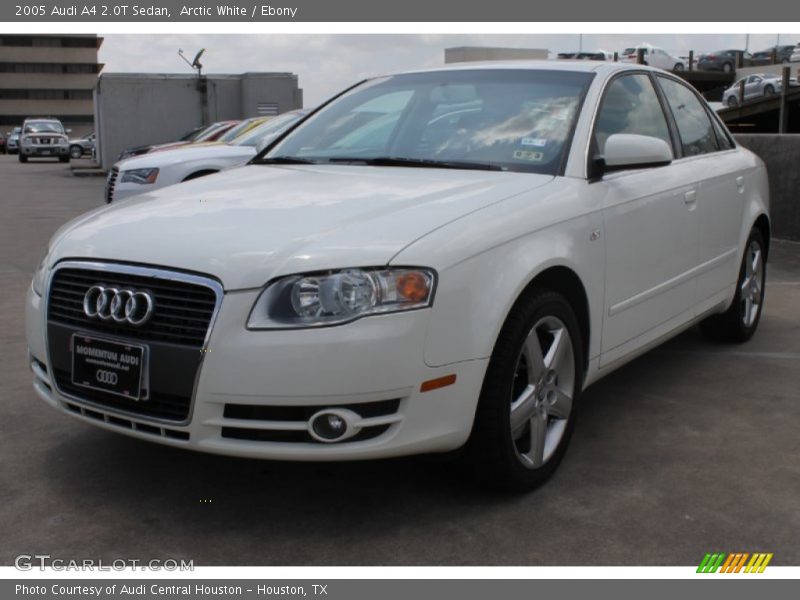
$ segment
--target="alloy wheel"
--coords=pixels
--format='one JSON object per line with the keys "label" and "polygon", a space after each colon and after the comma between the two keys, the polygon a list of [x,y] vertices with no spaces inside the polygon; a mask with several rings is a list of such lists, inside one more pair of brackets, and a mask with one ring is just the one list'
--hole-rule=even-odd
{"label": "alloy wheel", "polygon": [[741,292],[741,316],[745,327],[751,327],[757,318],[762,301],[763,293],[763,276],[764,272],[763,255],[760,244],[754,240],[749,245],[745,259],[745,270],[743,280],[740,286]]}
{"label": "alloy wheel", "polygon": [[528,335],[518,358],[513,381],[509,415],[512,437],[517,457],[524,466],[531,469],[539,468],[552,457],[565,433],[572,409],[575,380],[575,361],[574,348],[568,328],[561,320],[553,316],[545,316],[536,323]]}

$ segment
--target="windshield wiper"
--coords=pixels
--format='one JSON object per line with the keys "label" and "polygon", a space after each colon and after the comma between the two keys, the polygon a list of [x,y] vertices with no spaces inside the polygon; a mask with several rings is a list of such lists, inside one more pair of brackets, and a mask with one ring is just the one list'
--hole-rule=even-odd
{"label": "windshield wiper", "polygon": [[494,171],[502,171],[506,169],[501,166],[489,163],[484,163],[468,161],[453,161],[429,159],[420,159],[400,157],[375,157],[371,158],[355,157],[333,157],[326,160],[331,163],[349,163],[362,164],[370,166],[403,167],[438,168],[447,169],[483,170]]}
{"label": "windshield wiper", "polygon": [[318,164],[318,161],[304,158],[288,156],[276,156],[274,157],[263,157],[252,162],[255,164],[285,164],[289,165],[292,164]]}

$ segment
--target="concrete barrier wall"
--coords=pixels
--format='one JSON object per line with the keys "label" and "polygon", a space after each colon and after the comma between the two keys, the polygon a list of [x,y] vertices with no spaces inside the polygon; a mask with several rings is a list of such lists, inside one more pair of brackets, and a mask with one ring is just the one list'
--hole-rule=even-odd
{"label": "concrete barrier wall", "polygon": [[770,188],[772,233],[773,237],[800,241],[800,135],[794,134],[781,135],[775,134],[740,134],[735,136],[738,143],[752,151],[764,160],[769,174]]}

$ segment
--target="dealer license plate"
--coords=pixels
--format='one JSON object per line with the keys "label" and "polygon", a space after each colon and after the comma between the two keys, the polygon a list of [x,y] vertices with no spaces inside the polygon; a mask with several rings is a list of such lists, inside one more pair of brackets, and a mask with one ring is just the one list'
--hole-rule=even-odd
{"label": "dealer license plate", "polygon": [[74,385],[112,394],[135,400],[143,399],[143,376],[146,372],[147,346],[123,343],[74,333],[71,338],[72,362],[72,381]]}

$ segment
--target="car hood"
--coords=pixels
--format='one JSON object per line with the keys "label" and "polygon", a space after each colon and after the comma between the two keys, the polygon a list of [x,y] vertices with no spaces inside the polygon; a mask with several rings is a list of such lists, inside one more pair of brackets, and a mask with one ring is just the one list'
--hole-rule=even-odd
{"label": "car hood", "polygon": [[254,147],[232,145],[221,143],[210,143],[208,144],[191,144],[186,146],[158,151],[122,160],[115,165],[122,171],[147,168],[164,168],[171,165],[210,158],[223,158],[227,157],[236,158],[241,157],[243,161],[255,155],[256,151]]}
{"label": "car hood", "polygon": [[277,275],[350,267],[387,265],[400,250],[433,230],[474,211],[548,183],[553,176],[521,173],[331,165],[271,166],[250,165],[149,193],[87,213],[61,229],[51,244],[49,266],[63,259],[92,259],[147,264],[209,274],[219,278],[227,290],[258,287]]}

